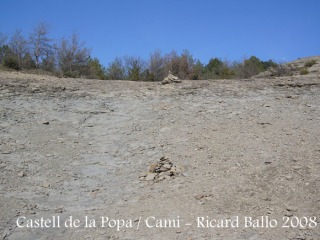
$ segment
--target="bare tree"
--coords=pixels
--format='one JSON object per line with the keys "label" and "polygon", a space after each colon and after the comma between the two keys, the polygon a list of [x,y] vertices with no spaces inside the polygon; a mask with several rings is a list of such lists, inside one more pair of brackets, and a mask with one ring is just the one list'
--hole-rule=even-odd
{"label": "bare tree", "polygon": [[57,52],[58,64],[63,74],[72,77],[77,77],[88,74],[89,63],[90,57],[90,50],[83,45],[85,44],[80,42],[78,34],[73,34],[70,41],[63,39],[62,40],[59,47]]}
{"label": "bare tree", "polygon": [[4,34],[0,32],[0,65],[7,54],[8,55],[10,52],[9,46],[5,45],[7,38],[8,37]]}
{"label": "bare tree", "polygon": [[53,40],[48,37],[49,29],[49,25],[45,23],[41,23],[35,27],[29,38],[32,50],[32,54],[34,58],[37,68],[39,68],[41,62],[44,58],[48,59],[49,58],[53,55],[53,48],[52,41]]}
{"label": "bare tree", "polygon": [[7,35],[6,35],[2,33],[0,33],[0,47],[1,47],[5,44],[7,39]]}
{"label": "bare tree", "polygon": [[124,66],[123,61],[121,58],[117,57],[111,63],[110,62],[106,71],[107,77],[110,80],[122,80],[126,79],[125,67]]}
{"label": "bare tree", "polygon": [[163,79],[167,73],[165,71],[165,63],[164,59],[161,55],[161,51],[159,50],[157,50],[151,54],[149,59],[148,66],[150,73],[152,76],[154,81],[159,81],[163,80]]}
{"label": "bare tree", "polygon": [[180,57],[179,58],[179,71],[178,76],[182,79],[189,79],[193,72],[194,61],[193,57],[189,52],[188,50],[184,50]]}
{"label": "bare tree", "polygon": [[132,57],[125,57],[125,67],[127,74],[129,80],[135,80],[133,81],[143,80],[142,77],[143,79],[142,75],[145,70],[145,62],[139,57],[134,57],[130,56]]}
{"label": "bare tree", "polygon": [[40,68],[47,71],[54,72],[56,71],[56,61],[55,54],[53,53],[47,56],[43,59],[42,60],[41,65],[40,63]]}
{"label": "bare tree", "polygon": [[164,58],[165,64],[165,70],[168,74],[169,70],[172,74],[177,75],[179,74],[179,57],[176,51],[174,50],[173,50],[168,54],[166,54]]}
{"label": "bare tree", "polygon": [[23,36],[21,30],[16,30],[16,31],[11,38],[9,44],[9,46],[14,56],[17,58],[19,66],[21,67],[21,63],[23,58],[28,52],[27,42],[25,38]]}
{"label": "bare tree", "polygon": [[171,72],[172,74],[177,76],[182,79],[186,79],[193,78],[194,68],[195,61],[192,56],[189,52],[188,50],[184,50],[181,55],[178,55],[176,51],[173,50],[168,54],[164,56],[165,68],[166,72]]}

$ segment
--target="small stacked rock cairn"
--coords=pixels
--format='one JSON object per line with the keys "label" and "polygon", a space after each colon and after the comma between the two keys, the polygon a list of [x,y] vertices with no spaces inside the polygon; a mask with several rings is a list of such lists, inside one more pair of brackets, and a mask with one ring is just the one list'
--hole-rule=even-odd
{"label": "small stacked rock cairn", "polygon": [[154,181],[157,182],[166,179],[170,179],[176,177],[174,176],[182,175],[182,172],[180,168],[176,166],[170,161],[168,157],[161,157],[159,161],[150,165],[148,173],[141,174],[140,176],[140,180],[150,181]]}
{"label": "small stacked rock cairn", "polygon": [[181,80],[176,76],[172,75],[170,71],[169,72],[168,76],[164,78],[164,80],[160,83],[164,84],[175,83],[181,83]]}

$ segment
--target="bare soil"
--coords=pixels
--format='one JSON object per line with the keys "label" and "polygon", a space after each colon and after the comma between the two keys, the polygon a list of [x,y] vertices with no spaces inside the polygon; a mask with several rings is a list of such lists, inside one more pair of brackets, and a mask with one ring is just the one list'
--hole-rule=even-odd
{"label": "bare soil", "polygon": [[[5,239],[320,239],[320,79],[318,73],[306,75],[266,79],[203,81],[187,81],[164,85],[157,83],[76,79],[67,79],[11,72],[0,72],[0,235]],[[148,171],[165,156],[179,171],[171,176],[153,178]],[[36,227],[36,220],[53,218],[60,216],[61,227]],[[71,217],[80,221],[80,227],[65,227],[64,222]],[[128,226],[117,229],[109,219],[124,220]],[[96,221],[96,227],[85,227],[85,216]],[[109,221],[103,228],[101,217],[108,217]],[[255,219],[255,226],[250,225],[249,218]],[[211,226],[207,227],[206,220],[213,220]],[[231,227],[231,219],[235,225],[238,218],[238,226]],[[269,226],[275,223],[272,219],[278,221],[275,227]],[[248,221],[245,227],[245,216]]]}

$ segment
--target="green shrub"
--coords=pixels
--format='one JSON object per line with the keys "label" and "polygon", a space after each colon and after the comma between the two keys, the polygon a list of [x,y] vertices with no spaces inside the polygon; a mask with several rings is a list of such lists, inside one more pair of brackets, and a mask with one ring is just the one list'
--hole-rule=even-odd
{"label": "green shrub", "polygon": [[302,68],[300,71],[300,75],[305,75],[309,73],[309,72],[306,68]]}
{"label": "green shrub", "polygon": [[3,61],[3,65],[6,67],[17,70],[20,70],[20,66],[18,61],[17,58],[16,58],[12,56],[10,56],[6,57]]}
{"label": "green shrub", "polygon": [[310,67],[316,64],[316,60],[312,59],[314,60],[310,60],[304,64],[304,66],[305,68]]}
{"label": "green shrub", "polygon": [[230,79],[235,76],[235,75],[234,71],[227,67],[224,67],[221,71],[220,75],[221,79]]}
{"label": "green shrub", "polygon": [[63,73],[63,76],[69,78],[77,78],[78,76],[79,75],[75,72],[71,71],[67,71]]}
{"label": "green shrub", "polygon": [[290,64],[278,64],[277,66],[273,67],[270,68],[271,76],[277,77],[284,76],[292,76],[297,69],[293,66]]}
{"label": "green shrub", "polygon": [[36,69],[36,65],[34,61],[29,53],[28,53],[22,58],[21,63],[22,67],[21,68],[29,70],[32,69]]}

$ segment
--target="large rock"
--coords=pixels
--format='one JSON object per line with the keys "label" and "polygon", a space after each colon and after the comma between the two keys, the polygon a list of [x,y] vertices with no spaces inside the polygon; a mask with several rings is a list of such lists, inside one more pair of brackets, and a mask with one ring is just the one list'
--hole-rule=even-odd
{"label": "large rock", "polygon": [[181,81],[178,77],[173,75],[170,73],[169,74],[167,77],[166,76],[162,82],[162,84],[177,83],[181,83]]}
{"label": "large rock", "polygon": [[145,179],[147,181],[151,181],[155,179],[156,175],[155,173],[148,173]]}
{"label": "large rock", "polygon": [[159,161],[155,163],[152,163],[149,167],[149,172],[147,173],[140,174],[139,178],[140,180],[153,181],[157,182],[166,179],[170,179],[170,177],[174,177],[177,176],[182,175],[182,172],[180,168],[172,163],[168,157],[162,156]]}

